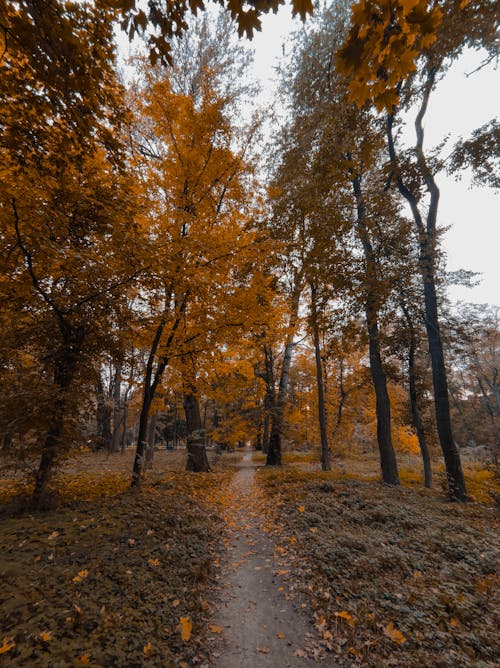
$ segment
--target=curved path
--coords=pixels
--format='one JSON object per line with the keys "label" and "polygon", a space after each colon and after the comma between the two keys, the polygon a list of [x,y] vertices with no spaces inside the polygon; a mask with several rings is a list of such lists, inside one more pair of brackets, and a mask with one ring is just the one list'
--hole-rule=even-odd
{"label": "curved path", "polygon": [[277,561],[274,542],[265,530],[264,520],[258,510],[262,499],[254,481],[256,465],[251,462],[251,452],[247,452],[231,484],[231,493],[234,498],[234,504],[227,519],[230,536],[227,547],[227,561],[222,566],[219,597],[221,602],[212,627],[217,632],[222,634],[222,643],[213,654],[217,668],[259,668],[264,667],[287,668],[304,668],[318,665],[316,661],[308,657],[307,646],[315,634],[302,609],[286,596],[287,587],[280,577],[280,566]]}

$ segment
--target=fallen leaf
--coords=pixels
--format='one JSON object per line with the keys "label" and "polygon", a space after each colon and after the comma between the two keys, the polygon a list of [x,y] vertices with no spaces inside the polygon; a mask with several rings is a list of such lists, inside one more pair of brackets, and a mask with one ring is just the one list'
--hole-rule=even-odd
{"label": "fallen leaf", "polygon": [[405,643],[406,639],[402,632],[395,628],[391,621],[383,629],[384,635],[394,642],[401,644]]}
{"label": "fallen leaf", "polygon": [[4,638],[3,641],[2,645],[0,647],[0,655],[5,653],[9,651],[14,648],[16,644],[15,643],[12,637],[8,638]]}
{"label": "fallen leaf", "polygon": [[48,536],[48,540],[53,540],[59,536],[59,532],[58,531],[54,531]]}
{"label": "fallen leaf", "polygon": [[144,644],[143,651],[144,655],[149,656],[153,651],[153,647],[151,643],[149,641],[145,646]]}
{"label": "fallen leaf", "polygon": [[286,637],[284,632],[277,632],[276,635],[277,638],[281,639],[285,639],[285,637]]}
{"label": "fallen leaf", "polygon": [[77,583],[84,579],[89,575],[89,571],[85,569],[78,572],[78,575],[73,578],[73,582]]}
{"label": "fallen leaf", "polygon": [[269,648],[265,647],[258,647],[257,646],[256,651],[263,654],[269,654],[270,652]]}
{"label": "fallen leaf", "polygon": [[336,613],[336,616],[342,618],[346,620],[350,626],[354,626],[356,622],[355,618],[349,613],[346,611],[341,611]]}
{"label": "fallen leaf", "polygon": [[171,607],[176,607],[180,604],[180,600],[179,599],[175,599],[176,600],[173,600],[171,605],[173,606]]}
{"label": "fallen leaf", "polygon": [[301,658],[307,658],[307,652],[299,648],[295,650],[294,655]]}
{"label": "fallen leaf", "polygon": [[90,659],[89,654],[83,654],[78,658],[78,662],[82,665],[89,665],[90,663]]}
{"label": "fallen leaf", "polygon": [[40,639],[44,642],[48,642],[52,639],[50,631],[42,631],[39,635]]}
{"label": "fallen leaf", "polygon": [[310,527],[310,532],[315,533],[317,533],[318,530],[317,527]]}
{"label": "fallen leaf", "polygon": [[302,504],[301,506],[298,506],[298,511],[302,513],[305,512],[305,508]]}
{"label": "fallen leaf", "polygon": [[180,618],[181,635],[182,641],[189,641],[191,636],[192,628],[192,623],[189,616],[184,616]]}
{"label": "fallen leaf", "polygon": [[221,634],[223,631],[223,627],[218,625],[212,624],[209,625],[209,630],[213,633],[217,634]]}
{"label": "fallen leaf", "polygon": [[158,567],[160,565],[160,561],[156,558],[152,558],[148,560],[148,562],[149,564],[154,567]]}

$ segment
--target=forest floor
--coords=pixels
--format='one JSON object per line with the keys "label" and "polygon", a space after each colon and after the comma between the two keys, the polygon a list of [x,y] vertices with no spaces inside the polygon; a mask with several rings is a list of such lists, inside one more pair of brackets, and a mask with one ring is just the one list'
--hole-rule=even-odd
{"label": "forest floor", "polygon": [[239,668],[323,665],[327,666],[494,667],[500,660],[498,636],[498,519],[494,507],[495,476],[471,466],[467,474],[470,489],[482,503],[452,504],[445,499],[438,480],[437,490],[422,490],[417,482],[419,473],[410,466],[401,473],[405,484],[396,490],[377,483],[376,462],[342,461],[329,473],[321,473],[308,455],[290,453],[283,468],[266,470],[258,453],[210,454],[213,473],[196,475],[183,473],[183,452],[156,452],[154,468],[140,491],[128,490],[132,453],[125,456],[83,453],[65,464],[51,508],[37,514],[21,511],[15,495],[24,491],[22,478],[5,468],[0,472],[0,666],[59,667],[88,665],[131,668],[143,666]]}

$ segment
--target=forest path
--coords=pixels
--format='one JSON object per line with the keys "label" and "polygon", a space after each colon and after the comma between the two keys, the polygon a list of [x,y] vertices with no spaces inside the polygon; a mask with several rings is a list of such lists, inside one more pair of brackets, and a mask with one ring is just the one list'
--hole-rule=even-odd
{"label": "forest path", "polygon": [[315,631],[301,608],[286,596],[287,587],[280,577],[280,566],[273,539],[266,533],[265,520],[260,511],[262,498],[255,483],[255,468],[251,452],[247,452],[232,480],[230,492],[234,502],[228,516],[229,538],[227,546],[227,557],[221,569],[219,598],[220,606],[214,617],[215,630],[222,633],[222,642],[213,655],[216,668],[259,668],[263,667],[284,668],[304,668],[318,665],[316,661],[308,657],[306,648]]}

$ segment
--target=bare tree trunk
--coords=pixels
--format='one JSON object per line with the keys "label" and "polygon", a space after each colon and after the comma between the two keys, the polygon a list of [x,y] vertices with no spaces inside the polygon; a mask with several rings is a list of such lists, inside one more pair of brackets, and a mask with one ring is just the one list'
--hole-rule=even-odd
{"label": "bare tree trunk", "polygon": [[432,487],[432,471],[430,453],[427,443],[425,431],[418,403],[418,398],[416,386],[416,376],[415,359],[417,342],[414,325],[409,311],[402,298],[400,304],[406,320],[409,334],[408,363],[408,370],[409,392],[413,422],[417,435],[423,463],[424,475],[424,485],[427,489]]}
{"label": "bare tree trunk", "polygon": [[63,334],[65,340],[57,353],[54,370],[54,384],[58,391],[58,395],[51,415],[45,440],[42,449],[41,459],[35,480],[35,485],[31,500],[33,507],[40,508],[47,491],[47,487],[53,472],[54,466],[63,448],[63,435],[64,425],[68,403],[68,395],[73,383],[78,360],[84,340],[84,331],[80,329],[73,330],[66,324],[66,330]]}
{"label": "bare tree trunk", "polygon": [[285,404],[288,388],[289,375],[294,345],[293,341],[297,327],[299,303],[302,290],[302,272],[296,272],[294,279],[294,283],[291,301],[291,307],[288,331],[283,360],[278,391],[273,407],[271,415],[271,425],[269,442],[267,454],[266,466],[281,466],[282,462],[282,449],[281,445],[284,417]]}
{"label": "bare tree trunk", "polygon": [[199,402],[194,389],[191,385],[184,395],[184,407],[186,419],[187,431],[187,455],[186,470],[194,472],[208,472],[211,470],[209,464],[205,444],[205,434],[202,425]]}
{"label": "bare tree trunk", "polygon": [[377,432],[377,438],[383,482],[390,485],[400,485],[396,459],[392,442],[391,427],[391,410],[386,379],[381,356],[378,322],[378,307],[379,297],[377,293],[376,261],[366,225],[365,214],[365,206],[363,201],[360,175],[355,175],[352,180],[353,189],[356,202],[358,235],[362,244],[364,254],[366,271],[366,284],[365,309],[369,342],[369,350],[370,368],[376,400]]}
{"label": "bare tree trunk", "polygon": [[415,149],[419,171],[425,183],[430,199],[425,226],[419,207],[418,200],[413,191],[405,183],[399,169],[393,137],[392,129],[394,117],[390,115],[387,121],[387,132],[389,156],[397,179],[398,190],[410,206],[419,238],[419,263],[423,282],[425,310],[425,321],[432,368],[432,374],[437,431],[445,463],[450,497],[458,501],[465,501],[469,500],[459,454],[453,437],[450,414],[448,383],[439,320],[435,276],[435,251],[437,215],[440,192],[423,151],[423,121],[427,108],[429,98],[434,85],[436,73],[432,68],[428,73],[421,105],[415,123],[417,140]]}
{"label": "bare tree trunk", "polygon": [[320,431],[321,449],[321,464],[324,471],[331,470],[331,454],[328,443],[327,428],[327,420],[323,376],[323,367],[321,355],[319,330],[317,308],[317,287],[311,282],[311,320],[315,353],[318,402],[318,415]]}
{"label": "bare tree trunk", "polygon": [[111,448],[112,452],[118,452],[120,447],[120,437],[121,415],[122,411],[121,402],[121,376],[122,368],[120,363],[116,365],[113,384],[113,423],[112,446]]}

